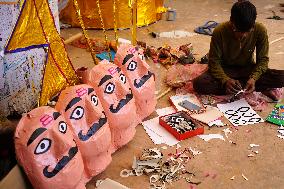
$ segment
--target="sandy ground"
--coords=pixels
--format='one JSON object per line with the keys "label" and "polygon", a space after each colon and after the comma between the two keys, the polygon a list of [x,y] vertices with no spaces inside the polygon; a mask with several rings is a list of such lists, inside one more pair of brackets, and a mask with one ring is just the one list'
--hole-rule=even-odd
{"label": "sandy ground", "polygon": [[[203,182],[196,188],[201,189],[217,188],[222,189],[232,188],[253,189],[265,188],[278,189],[284,188],[284,171],[283,167],[284,159],[284,141],[276,137],[277,131],[277,126],[266,123],[240,127],[238,131],[234,131],[230,136],[231,140],[235,141],[238,145],[233,145],[227,141],[213,140],[206,142],[197,137],[195,137],[185,140],[179,144],[183,147],[195,147],[203,153],[191,160],[187,165],[188,170],[195,173],[197,179]],[[184,30],[192,32],[195,27],[202,25],[209,20],[214,20],[218,22],[228,21],[230,14],[230,9],[234,1],[230,0],[213,0],[209,1],[193,0],[175,0],[168,4],[177,10],[177,17],[176,21],[169,22],[164,19],[147,27],[138,28],[138,39],[156,47],[166,44],[176,47],[183,44],[192,43],[197,60],[209,51],[210,36],[198,35],[190,37],[178,39],[171,39],[163,38],[155,39],[148,35],[148,30],[158,32],[177,30]],[[97,179],[103,179],[107,177],[117,181],[133,189],[140,189],[149,188],[149,178],[146,176],[122,178],[119,174],[122,169],[130,169],[134,155],[139,155],[143,149],[153,147],[162,147],[154,144],[143,129],[142,125],[138,125],[136,134],[133,140],[128,144],[113,154],[113,159],[111,163],[105,171],[96,177],[88,184],[88,188],[94,188],[94,184]],[[265,18],[272,15],[271,10],[276,11],[278,15],[284,17],[284,14],[280,12],[278,5],[281,1],[272,0],[270,1],[260,0],[251,1],[256,5],[258,12],[258,21],[264,23],[268,29],[269,39],[271,41],[284,36],[284,21],[269,20]],[[85,66],[89,67],[93,66],[91,55],[84,50],[68,45],[67,48],[69,55],[75,67]],[[273,44],[270,48],[270,68],[284,69],[284,40]],[[157,90],[162,91],[168,87],[163,82],[166,69],[149,61],[152,69],[158,77],[157,81]],[[250,152],[248,149],[249,143],[260,144],[259,154],[254,157],[248,158],[247,156]],[[166,186],[172,189],[184,188],[189,188],[189,184],[182,180]],[[174,94],[173,91],[158,101],[157,109],[169,106],[168,97]],[[80,31],[80,29],[66,29],[61,31],[62,37],[67,38]],[[103,38],[103,31],[93,30],[89,32],[92,37]],[[119,31],[119,37],[130,39],[130,30]],[[222,133],[222,128],[214,128],[209,130],[205,127],[205,133]],[[259,113],[264,119],[272,109],[273,105],[272,103],[268,109]],[[207,172],[216,173],[217,177],[213,178],[203,176]],[[107,31],[109,38],[113,39],[114,31]],[[164,153],[173,152],[175,148],[170,148]],[[248,178],[247,182],[242,176],[242,172]],[[230,180],[231,176],[235,176],[235,180]],[[156,117],[155,112],[149,117]],[[245,132],[250,129],[252,132]]]}
{"label": "sandy ground", "polygon": [[[206,142],[196,137],[185,140],[180,143],[182,147],[195,147],[204,153],[189,161],[187,169],[194,172],[202,182],[197,188],[201,189],[216,188],[220,189],[235,188],[248,188],[252,189],[267,188],[284,188],[284,180],[283,159],[284,153],[283,149],[284,145],[284,141],[276,137],[276,126],[266,123],[240,127],[238,131],[234,131],[230,136],[238,145],[233,145],[227,141],[213,140]],[[228,21],[230,14],[230,9],[234,1],[226,0],[221,1],[217,0],[208,1],[192,0],[179,0],[170,2],[170,6],[177,9],[177,20],[172,22],[162,20],[147,27],[138,28],[138,39],[156,47],[166,44],[176,47],[183,44],[192,43],[197,60],[209,51],[210,36],[198,35],[190,37],[178,39],[173,39],[163,38],[155,39],[148,35],[148,31],[161,32],[175,30],[184,30],[192,32],[195,27],[203,24],[209,20],[214,20],[218,22]],[[129,144],[122,148],[113,155],[113,160],[106,170],[95,178],[89,183],[89,187],[93,188],[96,180],[108,177],[134,189],[149,188],[149,180],[147,176],[122,178],[118,175],[122,169],[130,169],[134,155],[139,155],[144,148],[157,147],[148,136],[141,125],[138,125],[135,137]],[[284,36],[284,21],[278,21],[265,18],[272,15],[271,10],[276,11],[279,16],[284,16],[280,11],[278,5],[281,1],[272,0],[272,1],[259,0],[257,1],[251,1],[256,5],[258,12],[258,16],[257,21],[264,23],[267,28],[270,42]],[[284,40],[276,43],[270,46],[270,61],[269,68],[284,69]],[[90,54],[83,50],[68,46],[67,48],[72,61],[76,67],[83,66],[92,67],[93,65]],[[158,77],[157,90],[163,91],[167,88],[163,82],[165,73],[165,69],[148,61]],[[250,143],[260,144],[259,153],[256,157],[248,158],[247,155],[251,152],[247,149]],[[189,188],[189,184],[182,180],[167,186],[172,189],[183,188]],[[158,101],[157,108],[169,106],[168,100],[168,96],[175,94],[172,92]],[[80,31],[79,29],[70,29],[66,30],[62,30],[62,36],[67,37]],[[130,39],[130,30],[119,31],[119,37]],[[222,133],[222,128],[214,128],[209,130],[206,128],[205,133]],[[103,37],[102,31],[90,31],[91,36],[96,37]],[[205,172],[212,172],[217,174],[215,179],[204,176]],[[268,110],[259,113],[264,119],[272,108],[272,104]],[[113,40],[114,32],[109,30],[108,37]],[[242,176],[242,172],[248,178],[247,182]],[[230,180],[231,176],[235,176],[235,180]],[[151,117],[157,116],[154,112]],[[173,151],[174,147],[167,150]],[[246,130],[252,130],[248,134]]]}

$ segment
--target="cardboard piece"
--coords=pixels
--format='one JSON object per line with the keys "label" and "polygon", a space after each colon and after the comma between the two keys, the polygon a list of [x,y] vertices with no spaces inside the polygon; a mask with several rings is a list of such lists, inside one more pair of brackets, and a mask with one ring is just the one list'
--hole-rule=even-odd
{"label": "cardboard piece", "polygon": [[208,124],[213,121],[214,121],[223,116],[223,113],[219,111],[216,107],[210,106],[206,106],[206,111],[202,113],[198,114],[192,114],[191,117],[197,120],[206,124]]}
{"label": "cardboard piece", "polygon": [[99,189],[129,189],[129,188],[115,181],[108,178],[104,179],[106,180],[103,180],[101,184],[98,184],[100,185],[96,188]]}
{"label": "cardboard piece", "polygon": [[26,177],[25,173],[20,169],[19,165],[16,165],[8,174],[8,175],[1,180],[0,185],[0,189],[32,189],[32,187],[27,178]]}
{"label": "cardboard piece", "polygon": [[170,102],[177,111],[184,111],[190,113],[188,114],[192,114],[195,113],[181,106],[180,103],[182,103],[184,101],[189,101],[189,102],[194,104],[202,108],[201,110],[195,112],[198,113],[204,112],[204,107],[203,105],[197,97],[196,95],[192,94],[188,93],[190,94],[183,95],[179,95],[171,96],[169,99]]}

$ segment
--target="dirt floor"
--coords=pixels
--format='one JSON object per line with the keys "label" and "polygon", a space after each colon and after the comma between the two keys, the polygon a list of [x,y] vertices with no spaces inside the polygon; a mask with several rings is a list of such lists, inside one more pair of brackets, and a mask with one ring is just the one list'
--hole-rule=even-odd
{"label": "dirt floor", "polygon": [[[277,138],[277,126],[267,123],[239,127],[239,130],[230,135],[231,139],[237,143],[236,145],[217,139],[206,142],[197,137],[194,137],[180,142],[181,148],[190,147],[195,147],[203,153],[190,160],[187,166],[188,170],[195,173],[197,179],[202,182],[196,187],[199,189],[225,189],[230,188],[255,189],[264,188],[279,189],[284,188],[284,171],[283,167],[284,161],[284,140]],[[176,47],[183,44],[192,43],[193,45],[196,58],[199,59],[209,51],[210,36],[200,35],[178,39],[158,38],[152,38],[147,31],[161,32],[175,30],[182,30],[193,32],[194,28],[203,24],[207,21],[212,20],[219,22],[228,21],[230,14],[230,9],[234,1],[230,0],[212,0],[208,1],[204,0],[178,0],[174,1],[166,1],[169,5],[177,10],[177,16],[176,21],[166,21],[164,19],[147,27],[138,28],[138,39],[156,47],[166,44]],[[95,182],[98,179],[110,178],[132,189],[140,189],[149,188],[149,177],[145,176],[123,178],[119,176],[122,169],[131,169],[133,158],[134,155],[139,156],[144,148],[160,147],[165,145],[155,145],[148,136],[142,126],[138,125],[135,137],[131,142],[113,154],[113,159],[111,163],[105,171],[93,179],[88,185],[88,189],[94,188]],[[270,41],[284,36],[284,20],[280,21],[267,19],[265,18],[272,15],[271,10],[274,10],[279,16],[284,17],[284,13],[280,12],[279,1],[275,0],[257,0],[251,1],[256,5],[258,12],[258,16],[257,21],[262,22],[267,27]],[[92,67],[93,65],[91,55],[83,49],[76,48],[70,45],[67,46],[68,53],[73,63],[76,68],[81,66]],[[269,68],[284,69],[284,40],[271,44],[270,49],[270,61]],[[157,91],[161,92],[168,88],[163,82],[166,69],[150,61],[151,69],[157,74]],[[254,157],[248,158],[247,156],[250,152],[248,149],[250,143],[260,144],[259,153]],[[190,188],[188,183],[182,180],[166,186],[171,189],[186,188]],[[157,108],[160,108],[169,106],[168,97],[176,93],[173,91],[159,100]],[[67,38],[81,31],[80,29],[65,29],[61,31],[62,37]],[[205,134],[218,133],[222,134],[222,128],[213,128],[209,130],[206,126]],[[89,32],[92,37],[103,38],[103,31],[93,30]],[[119,37],[130,39],[130,30],[119,31]],[[267,110],[259,113],[264,119],[272,109],[273,105],[272,103]],[[205,177],[205,172],[216,173],[216,178]],[[107,31],[109,38],[113,39],[114,31]],[[164,151],[166,155],[169,151],[174,152],[174,147]],[[242,173],[249,179],[247,181],[242,177]],[[149,118],[157,116],[154,112]],[[229,179],[235,175],[234,181]],[[252,132],[245,132],[250,129]]]}
{"label": "dirt floor", "polygon": [[[182,147],[195,147],[203,152],[188,163],[188,169],[196,174],[198,179],[203,182],[197,186],[198,189],[219,188],[217,189],[238,188],[247,188],[251,189],[268,188],[284,188],[284,171],[283,167],[284,159],[284,141],[276,137],[277,131],[277,126],[266,123],[240,127],[238,131],[233,132],[230,136],[238,145],[233,145],[227,141],[213,140],[206,142],[197,137],[190,138],[180,143]],[[198,26],[203,25],[206,21],[213,20],[219,22],[228,21],[230,14],[230,9],[234,1],[228,0],[213,0],[209,1],[193,0],[179,0],[172,1],[168,4],[177,10],[177,17],[176,21],[168,21],[162,20],[147,27],[138,28],[138,39],[143,41],[150,45],[157,47],[167,44],[175,47],[189,42],[193,44],[195,55],[198,60],[209,51],[210,36],[200,35],[178,39],[154,38],[148,35],[148,31],[161,32],[175,30],[185,30],[191,32]],[[149,178],[146,176],[123,178],[119,176],[122,169],[130,169],[134,155],[138,156],[144,148],[157,147],[162,147],[154,144],[148,136],[141,125],[138,125],[135,137],[129,144],[122,148],[113,155],[113,159],[111,163],[105,171],[93,179],[89,184],[89,188],[94,188],[94,184],[97,179],[103,179],[107,177],[117,181],[131,188],[136,189],[149,188]],[[256,5],[258,13],[257,21],[262,22],[267,27],[270,41],[277,39],[284,36],[284,21],[279,21],[265,18],[273,15],[271,9],[284,18],[284,14],[280,12],[279,1],[273,0],[270,1],[260,0],[251,1]],[[270,45],[270,59],[269,68],[284,69],[284,40]],[[68,51],[72,61],[76,67],[83,66],[92,67],[93,65],[90,54],[83,50],[68,46]],[[162,91],[167,88],[163,81],[165,74],[165,68],[148,61],[158,77],[157,90]],[[248,158],[249,151],[248,146],[252,143],[260,145],[259,154],[254,157]],[[157,109],[169,106],[168,97],[176,93],[172,92],[158,101]],[[189,188],[189,184],[181,180],[170,185],[166,188]],[[78,29],[70,29],[66,30],[62,30],[62,37],[67,37],[80,31]],[[119,31],[119,37],[130,39],[130,30]],[[222,128],[214,128],[209,130],[206,128],[204,133],[222,133]],[[102,31],[90,31],[91,36],[96,37],[103,37]],[[272,109],[273,103],[268,110],[259,113],[264,119]],[[207,172],[216,173],[217,175],[214,179],[203,175]],[[108,31],[109,38],[113,39],[113,31]],[[247,181],[242,177],[242,173],[249,179]],[[173,152],[175,148],[170,148],[167,150]],[[229,179],[235,175],[234,181]],[[150,117],[156,117],[155,112]],[[246,130],[252,130],[248,134]]]}

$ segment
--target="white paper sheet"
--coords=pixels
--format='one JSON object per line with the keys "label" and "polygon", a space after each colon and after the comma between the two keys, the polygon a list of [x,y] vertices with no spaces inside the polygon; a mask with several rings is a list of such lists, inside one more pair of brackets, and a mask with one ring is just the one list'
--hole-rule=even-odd
{"label": "white paper sheet", "polygon": [[224,139],[223,135],[219,134],[209,134],[207,135],[198,135],[198,137],[200,137],[202,139],[207,142],[208,141],[212,139],[220,139],[224,141],[226,140]]}
{"label": "white paper sheet", "polygon": [[159,124],[159,117],[158,117],[142,122],[142,124],[146,132],[155,144],[162,144],[162,143],[172,146],[180,142],[175,138],[175,137]]}
{"label": "white paper sheet", "polygon": [[172,107],[170,105],[169,107],[158,109],[157,108],[156,113],[160,116],[162,116],[174,113],[177,111]]}
{"label": "white paper sheet", "polygon": [[251,108],[251,107],[246,101],[245,99],[240,99],[242,100],[235,101],[231,103],[223,104],[217,104],[217,106],[222,113],[223,111],[224,116],[235,126],[253,124],[263,122],[265,121]]}

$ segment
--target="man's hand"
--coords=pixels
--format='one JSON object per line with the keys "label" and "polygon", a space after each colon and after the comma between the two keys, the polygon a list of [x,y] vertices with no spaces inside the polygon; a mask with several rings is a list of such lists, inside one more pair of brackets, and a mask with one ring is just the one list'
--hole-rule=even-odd
{"label": "man's hand", "polygon": [[231,94],[235,94],[239,91],[242,90],[242,87],[239,81],[238,80],[230,79],[226,82],[225,87],[226,85],[226,93]]}
{"label": "man's hand", "polygon": [[252,93],[255,89],[255,83],[256,81],[252,78],[250,78],[247,82],[245,89],[246,93]]}

